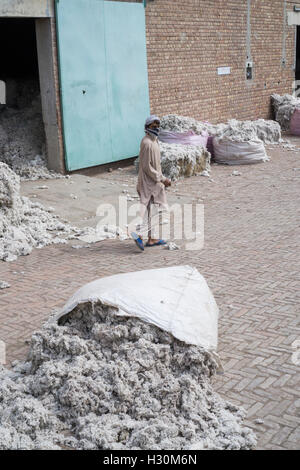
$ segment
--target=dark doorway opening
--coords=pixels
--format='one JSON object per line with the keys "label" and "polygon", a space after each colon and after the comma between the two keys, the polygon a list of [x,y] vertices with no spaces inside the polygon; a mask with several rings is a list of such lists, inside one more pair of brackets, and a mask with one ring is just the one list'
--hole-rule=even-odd
{"label": "dark doorway opening", "polygon": [[39,69],[36,35],[36,24],[35,19],[7,18],[0,18],[1,60],[0,65],[0,81],[5,84],[5,103],[0,104],[0,161],[5,163],[22,178],[31,180],[36,173],[38,167],[46,164],[46,147],[45,130],[43,122],[40,90]]}
{"label": "dark doorway opening", "polygon": [[39,94],[39,81],[38,62],[36,42],[35,19],[24,19],[0,18],[0,25],[1,60],[0,67],[0,80],[4,81],[6,85],[6,105],[14,107],[21,107],[25,105],[35,96]]}
{"label": "dark doorway opening", "polygon": [[[296,57],[295,76],[295,80],[300,82],[300,26],[297,26],[296,37]],[[300,85],[297,85],[296,83],[297,88],[300,88]]]}

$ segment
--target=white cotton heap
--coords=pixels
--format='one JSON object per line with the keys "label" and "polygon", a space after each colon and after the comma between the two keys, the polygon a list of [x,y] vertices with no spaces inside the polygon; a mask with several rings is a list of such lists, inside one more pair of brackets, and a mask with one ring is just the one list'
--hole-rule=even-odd
{"label": "white cotton heap", "polygon": [[74,233],[76,229],[59,221],[57,217],[49,212],[39,203],[34,203],[27,198],[20,196],[20,177],[13,172],[6,164],[0,162],[0,260],[9,261],[15,261],[19,255],[28,255],[34,247],[40,248],[47,245],[55,243],[65,243],[67,239],[74,238]]}
{"label": "white cotton heap", "polygon": [[4,289],[12,287],[11,286],[11,285],[5,281],[1,281],[0,279],[0,289]]}
{"label": "white cotton heap", "polygon": [[173,114],[169,114],[162,117],[160,125],[162,129],[176,132],[180,133],[191,130],[196,134],[200,135],[205,131],[212,135],[214,130],[215,126],[207,122],[201,122],[189,117],[181,116]]}
{"label": "white cotton heap", "polygon": [[213,138],[214,158],[215,162],[222,164],[234,165],[253,164],[269,161],[265,148],[264,143],[276,143],[281,141],[281,132],[280,125],[274,121],[266,121],[262,119],[255,121],[243,121],[231,120],[226,124],[221,124],[217,126],[216,134]]}
{"label": "white cotton heap", "polygon": [[[260,119],[253,121],[239,121],[235,119],[229,120],[227,124],[223,123],[215,125],[205,122],[199,122],[194,119],[186,117],[174,115],[167,115],[162,118],[161,123],[161,127],[165,130],[181,133],[191,130],[197,134],[202,134],[206,132],[211,136],[207,146],[209,150],[212,154],[215,162],[223,164],[244,164],[264,162],[269,160],[265,150],[264,144],[277,143],[282,142],[280,125],[276,121]],[[185,176],[190,176],[190,162],[195,160],[192,149],[197,147],[188,147],[184,155],[172,144],[169,145],[165,152],[168,156],[166,160],[166,171],[176,179],[178,174]],[[179,158],[175,156],[179,151]],[[203,166],[202,171],[208,169]],[[162,167],[163,165],[163,154],[162,156]],[[176,164],[179,160],[180,164]]]}
{"label": "white cotton heap", "polygon": [[118,316],[115,309],[101,304],[88,302],[79,305],[58,322],[53,315],[38,333],[32,335],[30,351],[26,362],[17,362],[11,371],[0,367],[0,449],[56,449],[63,448],[113,450],[144,450],[233,449],[251,449],[257,444],[253,431],[243,425],[244,411],[224,400],[214,392],[210,380],[216,371],[217,365],[212,355],[200,347],[186,344],[155,326],[133,317]]}
{"label": "white cotton heap", "polygon": [[281,141],[281,129],[279,124],[276,121],[260,119],[255,121],[240,121],[233,119],[226,124],[220,124],[215,127],[215,132],[214,136],[221,139],[225,138],[230,140],[233,142],[245,142],[261,140],[263,142],[267,144],[273,143]]}
{"label": "white cotton heap", "polygon": [[[176,144],[167,144],[159,141],[161,156],[161,164],[162,174],[166,177],[174,181],[178,180],[181,177],[189,177],[200,173],[204,171],[209,172],[210,170],[210,154],[203,146],[199,146]],[[134,163],[137,173],[139,170],[139,158],[137,158]]]}
{"label": "white cotton heap", "polygon": [[7,165],[0,162],[0,209],[4,210],[8,208],[17,207],[21,204],[20,197],[20,179]]}
{"label": "white cotton heap", "polygon": [[24,180],[50,179],[53,178],[63,178],[64,176],[48,170],[47,166],[45,134],[42,116],[40,96],[35,84],[25,82],[18,91],[17,101],[14,106],[0,106],[0,161],[5,163]]}
{"label": "white cotton heap", "polygon": [[210,154],[204,147],[198,146],[175,144],[168,144],[159,142],[161,154],[161,166],[163,175],[173,180],[176,180],[181,177],[188,177],[200,173],[205,170],[210,171]]}
{"label": "white cotton heap", "polygon": [[93,243],[110,238],[123,240],[128,238],[127,234],[118,227],[111,225],[102,225],[95,228],[91,227],[78,228],[59,221],[58,216],[52,213],[54,209],[50,208],[46,209],[43,205],[37,202],[33,202],[26,197],[20,197],[20,177],[13,172],[6,164],[0,162],[0,260],[9,261],[14,261],[20,256],[30,254],[33,248],[40,248],[52,244],[67,243],[68,240],[79,239],[89,243]]}
{"label": "white cotton heap", "polygon": [[271,97],[273,107],[276,121],[280,124],[281,128],[286,131],[290,130],[290,124],[291,118],[296,108],[300,108],[300,99],[288,94],[281,96],[277,94],[273,94]]}
{"label": "white cotton heap", "polygon": [[173,242],[169,242],[167,246],[164,248],[169,250],[172,251],[178,250],[181,248],[178,245]]}
{"label": "white cotton heap", "polygon": [[260,119],[253,121],[241,121],[234,119],[228,121],[228,123],[223,123],[215,125],[205,122],[196,121],[196,120],[192,118],[174,115],[167,115],[162,118],[161,124],[162,129],[178,132],[184,132],[192,129],[196,134],[200,134],[206,131],[211,136],[226,137],[233,141],[247,141],[260,139],[265,143],[273,143],[281,141],[281,130],[279,125],[276,121]]}
{"label": "white cotton heap", "polygon": [[87,243],[93,243],[104,240],[109,239],[115,239],[117,238],[122,241],[129,238],[126,232],[119,227],[112,225],[104,224],[106,225],[99,225],[95,228],[91,227],[84,228],[78,239]]}

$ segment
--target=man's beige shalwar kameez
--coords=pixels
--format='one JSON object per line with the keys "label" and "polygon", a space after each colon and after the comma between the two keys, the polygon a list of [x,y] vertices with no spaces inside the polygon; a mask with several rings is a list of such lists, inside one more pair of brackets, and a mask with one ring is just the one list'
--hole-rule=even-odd
{"label": "man's beige shalwar kameez", "polygon": [[162,174],[161,167],[160,149],[157,137],[153,135],[146,134],[142,141],[140,146],[139,163],[139,169],[137,189],[140,199],[141,204],[147,207],[152,197],[154,203],[166,206],[167,203],[165,191],[165,187],[163,183],[166,179]]}
{"label": "man's beige shalwar kameez", "polygon": [[164,210],[168,210],[164,181],[167,179],[162,175],[160,150],[157,136],[146,134],[142,141],[140,146],[139,163],[139,169],[137,191],[140,197],[141,209],[140,214],[143,220],[142,224],[143,228],[142,233],[146,228],[147,224],[148,236],[151,236],[151,231],[155,230],[155,225],[158,223],[157,218],[153,213],[151,217],[151,207],[153,204],[158,205],[158,211]]}

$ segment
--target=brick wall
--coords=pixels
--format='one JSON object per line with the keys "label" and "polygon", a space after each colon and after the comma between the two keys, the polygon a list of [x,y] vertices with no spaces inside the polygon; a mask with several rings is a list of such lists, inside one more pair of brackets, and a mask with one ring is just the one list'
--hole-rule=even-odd
{"label": "brick wall", "polygon": [[[253,80],[246,80],[245,66],[247,58],[247,0],[168,0],[155,0],[147,4],[146,13],[147,47],[151,112],[161,115],[172,113],[192,116],[198,119],[219,122],[232,118],[245,119],[266,118],[270,117],[270,95],[275,92],[280,94],[292,92],[292,83],[294,79],[295,27],[286,25],[286,35],[284,48],[284,0],[251,0],[251,49],[253,64]],[[217,68],[223,66],[231,66],[231,74],[218,76]],[[286,5],[287,11],[292,10],[295,3],[287,0]],[[282,64],[284,49],[286,53],[286,65]]]}

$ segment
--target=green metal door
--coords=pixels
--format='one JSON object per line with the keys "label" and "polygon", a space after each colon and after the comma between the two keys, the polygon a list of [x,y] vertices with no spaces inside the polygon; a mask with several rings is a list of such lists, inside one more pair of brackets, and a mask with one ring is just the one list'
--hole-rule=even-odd
{"label": "green metal door", "polygon": [[138,154],[140,141],[143,135],[143,123],[149,112],[148,80],[146,52],[145,17],[143,4],[94,0],[56,0],[56,8],[62,108],[66,165],[68,170],[80,169],[131,157]]}
{"label": "green metal door", "polygon": [[111,131],[113,160],[134,156],[138,154],[140,141],[144,133],[143,126],[145,119],[149,113],[148,75],[147,70],[145,20],[145,11],[142,4],[109,1],[105,1],[105,30],[107,55],[108,93],[109,110]]}

